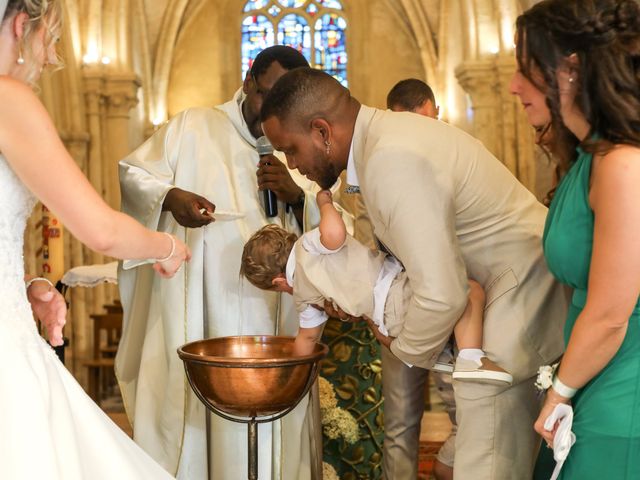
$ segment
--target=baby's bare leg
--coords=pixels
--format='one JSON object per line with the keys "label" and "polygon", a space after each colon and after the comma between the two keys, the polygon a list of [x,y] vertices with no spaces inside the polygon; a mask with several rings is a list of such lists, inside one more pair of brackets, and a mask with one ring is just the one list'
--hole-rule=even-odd
{"label": "baby's bare leg", "polygon": [[483,333],[483,315],[485,303],[485,296],[484,291],[480,284],[472,280],[469,280],[469,299],[464,312],[454,327],[455,340],[459,350],[466,349],[482,349]]}

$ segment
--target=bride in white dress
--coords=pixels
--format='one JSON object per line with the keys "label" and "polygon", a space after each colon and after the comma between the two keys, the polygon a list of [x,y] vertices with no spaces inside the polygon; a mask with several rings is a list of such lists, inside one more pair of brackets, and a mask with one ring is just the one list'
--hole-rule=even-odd
{"label": "bride in white dress", "polygon": [[[25,222],[37,198],[44,202],[76,237],[96,251],[121,259],[156,258],[154,267],[161,276],[172,276],[190,254],[186,246],[176,238],[147,230],[130,218],[109,208],[90,185],[64,148],[49,117],[30,87],[46,64],[55,62],[55,44],[59,30],[60,8],[57,0],[0,0],[0,181],[0,478],[9,480],[142,479],[172,478],[118,428],[88,397],[38,334],[27,295],[22,255]],[[36,312],[49,327],[49,336],[53,344],[60,344],[63,309],[59,297],[54,301],[44,282],[37,282],[30,287],[29,297]]]}

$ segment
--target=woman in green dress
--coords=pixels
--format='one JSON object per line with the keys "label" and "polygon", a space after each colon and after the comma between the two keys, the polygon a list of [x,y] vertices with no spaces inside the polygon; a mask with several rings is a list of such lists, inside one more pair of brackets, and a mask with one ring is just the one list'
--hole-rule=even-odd
{"label": "woman in green dress", "polygon": [[[573,430],[576,438],[559,478],[584,480],[609,478],[619,480],[640,478],[640,272],[640,5],[634,0],[545,0],[521,15],[517,22],[517,56],[519,68],[510,88],[521,99],[530,121],[549,113],[554,153],[566,161],[560,170],[566,172],[555,191],[549,213],[543,243],[549,268],[560,280],[574,289],[565,329],[566,350],[535,426],[549,446],[553,444],[556,429],[546,430],[543,424],[558,403],[570,403],[574,410]],[[572,143],[577,141],[581,146],[574,151]]]}

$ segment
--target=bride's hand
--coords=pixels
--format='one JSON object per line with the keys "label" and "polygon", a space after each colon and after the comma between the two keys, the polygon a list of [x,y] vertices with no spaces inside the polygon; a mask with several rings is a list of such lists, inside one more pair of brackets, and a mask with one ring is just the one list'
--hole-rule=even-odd
{"label": "bride's hand", "polygon": [[66,316],[67,308],[65,299],[60,292],[59,292],[46,281],[37,280],[32,282],[27,289],[27,295],[33,311],[36,316],[45,327],[46,329],[49,342],[52,346],[58,346],[63,344],[63,339],[62,330],[66,322]]}
{"label": "bride's hand", "polygon": [[175,246],[172,251],[171,255],[167,258],[156,262],[153,266],[153,268],[158,274],[164,278],[171,278],[185,261],[189,261],[191,257],[191,253],[188,247],[180,240],[173,236],[171,236],[175,242]]}

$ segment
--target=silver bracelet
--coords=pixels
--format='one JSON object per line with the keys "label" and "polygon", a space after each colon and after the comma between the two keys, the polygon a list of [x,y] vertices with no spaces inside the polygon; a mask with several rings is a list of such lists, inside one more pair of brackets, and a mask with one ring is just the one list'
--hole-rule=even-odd
{"label": "silver bracelet", "polygon": [[28,289],[31,285],[33,283],[37,281],[43,281],[47,283],[53,288],[55,288],[55,287],[52,282],[48,279],[44,277],[35,277],[25,282],[25,289],[29,290]]}
{"label": "silver bracelet", "polygon": [[578,389],[569,387],[562,382],[556,374],[553,380],[552,387],[555,392],[561,396],[567,398],[571,398],[577,393]]}
{"label": "silver bracelet", "polygon": [[167,261],[174,255],[176,247],[176,243],[174,237],[170,234],[166,232],[160,232],[162,233],[167,236],[168,236],[171,241],[171,250],[168,256],[165,257],[160,259],[155,259],[156,262],[161,263]]}

